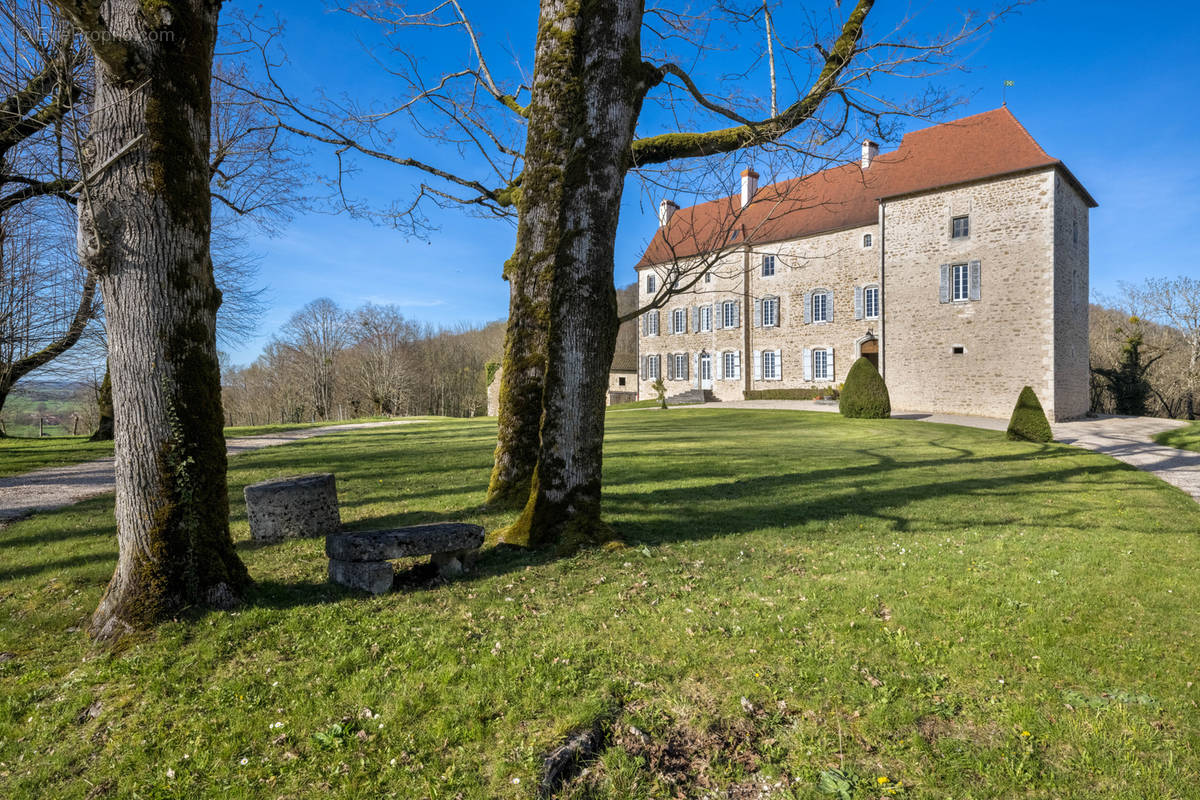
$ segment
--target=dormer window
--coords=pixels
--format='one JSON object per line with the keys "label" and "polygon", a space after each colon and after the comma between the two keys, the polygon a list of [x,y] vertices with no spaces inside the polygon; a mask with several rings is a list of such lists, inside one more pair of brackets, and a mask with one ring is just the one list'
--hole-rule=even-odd
{"label": "dormer window", "polygon": [[970,234],[969,216],[960,216],[952,218],[951,223],[951,235],[952,239],[968,238]]}

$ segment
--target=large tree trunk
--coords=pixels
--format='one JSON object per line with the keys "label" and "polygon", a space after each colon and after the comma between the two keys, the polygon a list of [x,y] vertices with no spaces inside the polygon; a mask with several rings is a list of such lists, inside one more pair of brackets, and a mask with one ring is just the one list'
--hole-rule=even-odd
{"label": "large tree trunk", "polygon": [[111,374],[106,362],[106,371],[97,396],[98,414],[99,418],[97,429],[90,438],[90,441],[112,441],[114,437],[114,418]]}
{"label": "large tree trunk", "polygon": [[116,432],[116,513],[119,553],[116,571],[94,615],[90,632],[106,639],[149,626],[186,605],[233,606],[250,581],[236,552],[229,532],[225,450],[214,323],[221,296],[214,283],[209,248],[210,220],[208,157],[211,67],[219,4],[205,0],[105,0],[94,18],[78,11],[80,4],[60,0],[59,5],[87,28],[105,24],[110,35],[91,43],[97,54],[91,165],[101,165],[135,138],[144,137],[132,150],[105,167],[81,198],[81,257],[100,277],[106,312]]}
{"label": "large tree trunk", "polygon": [[[545,194],[554,207],[543,214],[558,232],[545,235],[544,244],[553,246],[550,282],[548,358],[542,402],[543,411],[537,467],[526,507],[518,520],[501,534],[502,541],[534,547],[557,543],[569,547],[600,541],[611,535],[601,520],[601,475],[606,389],[618,328],[613,261],[616,226],[636,121],[648,82],[655,78],[640,60],[640,32],[643,4],[638,0],[611,0],[583,5],[543,1],[522,193],[523,213],[543,196],[545,182],[554,187]],[[527,183],[533,164],[544,177],[537,185]]]}

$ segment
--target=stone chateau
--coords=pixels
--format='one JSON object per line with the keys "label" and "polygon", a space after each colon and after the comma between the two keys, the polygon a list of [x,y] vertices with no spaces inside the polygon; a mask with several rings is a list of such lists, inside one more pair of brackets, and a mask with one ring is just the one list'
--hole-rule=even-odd
{"label": "stone chateau", "polygon": [[638,393],[643,398],[655,396],[651,384],[661,375],[671,396],[701,390],[709,400],[734,400],[763,389],[812,390],[839,386],[857,357],[870,358],[884,375],[895,410],[1008,417],[1023,386],[1032,385],[1052,421],[1082,416],[1089,408],[1088,337],[1088,211],[1098,204],[1061,161],[1048,155],[1005,107],[907,134],[896,151],[881,154],[873,141],[863,142],[861,161],[762,187],[751,168],[742,173],[741,194],[684,209],[665,199],[660,206],[659,228],[638,265],[640,303],[659,305],[641,316],[638,339]]}

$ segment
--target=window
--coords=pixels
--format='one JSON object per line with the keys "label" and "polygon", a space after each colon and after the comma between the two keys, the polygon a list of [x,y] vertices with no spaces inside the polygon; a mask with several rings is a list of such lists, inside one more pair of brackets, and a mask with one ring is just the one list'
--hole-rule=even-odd
{"label": "window", "polygon": [[674,377],[678,380],[683,380],[687,378],[688,374],[687,355],[682,353],[674,355]]}
{"label": "window", "polygon": [[830,312],[829,293],[824,291],[817,291],[812,294],[811,301],[811,318],[812,322],[828,322],[830,319]]}
{"label": "window", "polygon": [[672,311],[672,333],[678,334],[687,332],[687,308],[679,308]]}
{"label": "window", "polygon": [[831,380],[829,352],[827,349],[817,349],[812,351],[812,370],[813,380],[822,381]]}
{"label": "window", "polygon": [[702,332],[708,332],[712,330],[713,319],[712,316],[712,306],[707,304],[700,307],[699,320],[699,330]]}
{"label": "window", "polygon": [[705,271],[703,279],[705,284],[711,284],[712,280],[712,275],[710,271]]}
{"label": "window", "polygon": [[953,239],[963,238],[967,238],[970,232],[969,217],[967,216],[952,217],[952,229],[951,234]]}
{"label": "window", "polygon": [[725,379],[735,379],[739,377],[738,372],[739,365],[738,360],[738,351],[730,351],[723,354],[723,375]]}
{"label": "window", "polygon": [[763,327],[773,327],[778,325],[778,309],[779,299],[775,297],[770,297],[762,299],[762,319],[761,323]]}
{"label": "window", "polygon": [[761,356],[762,360],[762,378],[765,380],[775,380],[779,378],[779,367],[777,355],[775,351],[764,351]]}
{"label": "window", "polygon": [[661,355],[651,355],[647,357],[647,378],[652,381],[659,379],[661,372]]}
{"label": "window", "polygon": [[624,377],[619,377],[618,380],[618,384],[621,388],[626,386],[626,378]]}
{"label": "window", "polygon": [[880,315],[880,289],[876,286],[864,288],[864,310],[866,319],[877,319]]}
{"label": "window", "polygon": [[659,332],[659,313],[657,309],[647,312],[645,319],[645,333],[649,336],[656,336]]}
{"label": "window", "polygon": [[737,306],[735,301],[726,301],[721,305],[722,317],[722,326],[727,329],[738,326],[737,313]]}
{"label": "window", "polygon": [[873,245],[873,238],[872,234],[868,233],[863,235],[862,246],[865,248],[871,248]]}
{"label": "window", "polygon": [[762,257],[761,270],[762,276],[767,277],[775,275],[775,255],[765,255]]}
{"label": "window", "polygon": [[969,299],[969,272],[967,264],[956,264],[951,267],[952,287],[951,299],[954,301],[965,301]]}
{"label": "window", "polygon": [[965,353],[965,347],[961,345],[953,345],[952,348],[952,354],[957,355],[961,355]]}
{"label": "window", "polygon": [[646,277],[646,290],[647,294],[653,294],[656,288],[655,275],[653,274],[648,274]]}

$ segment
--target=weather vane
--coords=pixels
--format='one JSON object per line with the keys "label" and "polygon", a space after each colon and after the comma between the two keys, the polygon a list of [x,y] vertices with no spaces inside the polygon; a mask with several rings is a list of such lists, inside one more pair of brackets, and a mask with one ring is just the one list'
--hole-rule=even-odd
{"label": "weather vane", "polygon": [[1015,81],[1011,80],[1003,80],[1002,97],[1002,105],[1006,107],[1007,103],[1006,98],[1006,92],[1007,88],[1015,86]]}

